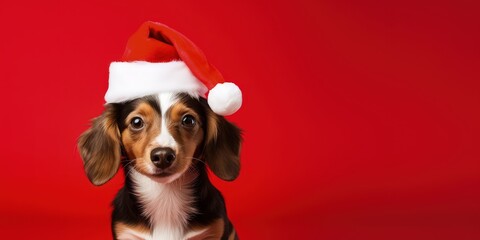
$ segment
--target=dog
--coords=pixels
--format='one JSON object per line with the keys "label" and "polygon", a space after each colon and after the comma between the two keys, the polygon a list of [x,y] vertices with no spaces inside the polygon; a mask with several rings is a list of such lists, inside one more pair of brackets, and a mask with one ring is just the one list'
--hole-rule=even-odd
{"label": "dog", "polygon": [[100,116],[93,119],[91,127],[80,136],[78,146],[86,174],[94,185],[102,185],[111,179],[122,165],[125,175],[125,182],[113,201],[112,232],[114,239],[238,239],[237,233],[227,215],[224,199],[219,190],[215,188],[209,180],[207,166],[215,175],[224,180],[231,181],[238,177],[240,169],[241,130],[235,125],[212,111],[204,98],[181,92],[163,92],[158,94],[151,95],[120,103],[108,103]]}

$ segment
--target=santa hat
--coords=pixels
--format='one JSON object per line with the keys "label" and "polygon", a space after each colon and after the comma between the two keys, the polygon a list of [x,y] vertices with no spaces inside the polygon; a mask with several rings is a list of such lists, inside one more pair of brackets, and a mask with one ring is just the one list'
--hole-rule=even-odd
{"label": "santa hat", "polygon": [[207,61],[201,50],[182,34],[162,24],[154,22],[146,22],[128,40],[125,52],[121,60],[110,64],[109,86],[105,96],[106,103],[118,103],[161,92],[186,92],[195,97],[206,97],[210,107],[215,113],[225,116],[235,113],[240,107],[242,103],[242,94],[239,88],[233,83],[225,82],[219,71]]}

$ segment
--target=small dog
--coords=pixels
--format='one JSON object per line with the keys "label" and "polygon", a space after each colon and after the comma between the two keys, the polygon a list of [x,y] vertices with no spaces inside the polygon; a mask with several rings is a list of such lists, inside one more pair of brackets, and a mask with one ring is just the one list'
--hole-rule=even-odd
{"label": "small dog", "polygon": [[192,96],[186,93],[163,92],[158,94],[139,98],[127,102],[106,104],[103,114],[93,120],[92,127],[82,134],[78,142],[79,149],[87,176],[94,185],[102,185],[111,179],[122,164],[125,174],[125,185],[118,193],[113,203],[112,228],[114,239],[238,239],[235,229],[227,216],[224,200],[221,194],[211,183],[208,177],[206,166],[219,178],[229,181],[236,179],[240,169],[239,153],[242,139],[240,129],[221,116],[213,112],[204,98]]}

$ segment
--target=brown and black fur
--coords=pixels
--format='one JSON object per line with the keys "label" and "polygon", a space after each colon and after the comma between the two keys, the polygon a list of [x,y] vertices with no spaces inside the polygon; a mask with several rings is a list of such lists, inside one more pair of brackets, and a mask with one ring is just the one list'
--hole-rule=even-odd
{"label": "brown and black fur", "polygon": [[[201,143],[197,145],[194,156],[198,160],[192,161],[186,174],[190,174],[193,179],[189,186],[193,191],[194,199],[193,206],[197,211],[189,216],[187,230],[202,229],[209,226],[215,233],[207,239],[238,239],[237,235],[232,224],[228,218],[224,200],[221,193],[210,182],[207,172],[207,164],[213,173],[222,179],[230,181],[236,179],[239,173],[240,167],[239,157],[241,141],[240,129],[222,117],[212,112],[204,98],[197,99],[181,93],[179,97],[181,103],[198,113],[200,125],[203,135]],[[112,225],[113,238],[117,240],[117,229],[125,226],[137,228],[141,231],[151,231],[150,220],[142,213],[143,206],[134,192],[134,185],[128,173],[132,169],[131,159],[133,158],[124,144],[122,140],[128,128],[127,116],[140,104],[147,104],[160,115],[160,107],[154,97],[150,96],[123,103],[107,104],[102,115],[94,119],[91,127],[79,139],[79,147],[87,176],[94,185],[102,185],[114,176],[121,164],[124,168],[125,176],[125,183],[123,187],[117,194],[113,202]],[[181,131],[175,129],[170,131]]]}

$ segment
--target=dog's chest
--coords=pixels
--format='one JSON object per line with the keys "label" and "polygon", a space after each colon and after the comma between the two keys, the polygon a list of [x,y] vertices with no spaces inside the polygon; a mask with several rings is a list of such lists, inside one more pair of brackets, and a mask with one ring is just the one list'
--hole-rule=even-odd
{"label": "dog's chest", "polygon": [[143,175],[135,171],[132,175],[135,185],[134,191],[142,205],[143,213],[149,220],[152,228],[152,239],[184,239],[186,232],[189,217],[196,212],[196,209],[192,207],[194,199],[192,190],[186,187],[176,183],[164,184],[158,183]]}

